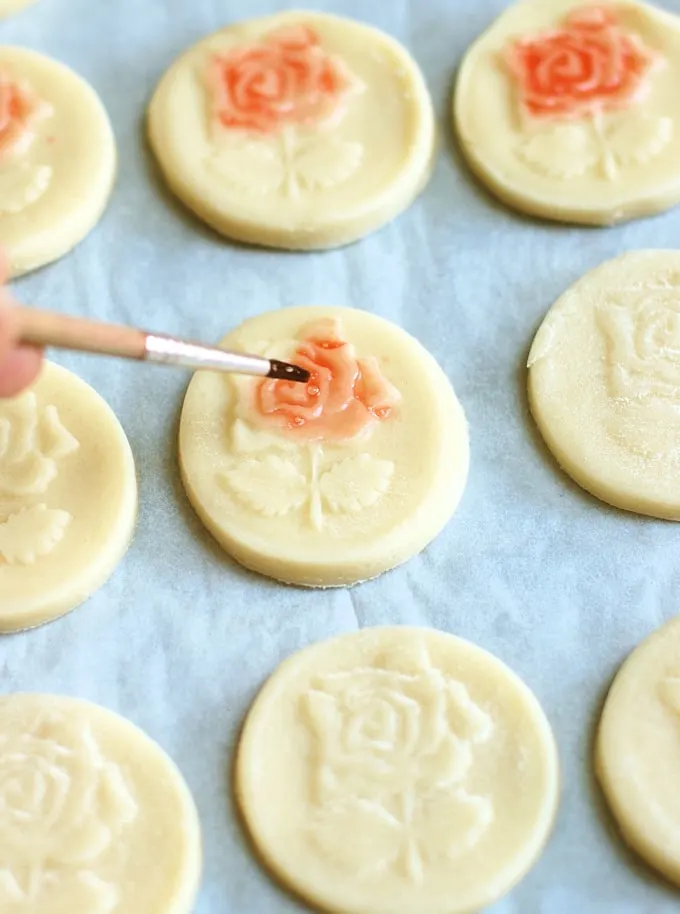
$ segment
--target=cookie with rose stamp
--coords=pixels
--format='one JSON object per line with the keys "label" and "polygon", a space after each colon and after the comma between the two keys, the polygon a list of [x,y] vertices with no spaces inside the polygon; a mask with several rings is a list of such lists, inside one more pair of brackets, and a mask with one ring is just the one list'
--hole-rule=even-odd
{"label": "cookie with rose stamp", "polygon": [[309,383],[300,384],[198,372],[190,383],[182,411],[179,440],[180,467],[186,491],[201,520],[226,551],[248,568],[284,582],[314,587],[351,585],[376,576],[416,555],[438,535],[458,506],[466,483],[469,463],[468,429],[464,413],[443,370],[417,340],[387,320],[357,309],[305,305],[270,312],[247,321],[219,343],[224,347],[294,362],[310,371]]}
{"label": "cookie with rose stamp", "polygon": [[0,48],[0,235],[11,278],[36,269],[61,258],[83,240],[98,222],[108,202],[115,181],[117,153],[111,125],[103,105],[92,88],[68,67],[44,55],[22,48],[5,46]]}
{"label": "cookie with rose stamp", "polygon": [[652,633],[630,653],[615,676],[603,708],[596,741],[595,770],[606,800],[626,843],[653,868],[680,888],[680,838],[677,831],[680,818],[680,790],[676,774],[680,763],[680,617],[676,616]]}
{"label": "cookie with rose stamp", "polygon": [[381,227],[409,207],[430,178],[435,153],[435,122],[432,104],[421,72],[405,48],[386,34],[359,22],[316,12],[295,11],[238,23],[208,37],[185,53],[162,79],[150,105],[148,123],[150,142],[170,189],[197,215],[223,235],[243,242],[286,249],[323,249],[347,244]]}
{"label": "cookie with rose stamp", "polygon": [[0,400],[0,633],[27,629],[53,620],[80,605],[109,579],[129,547],[136,523],[138,494],[134,460],[125,432],[107,403],[86,383],[62,367],[46,362],[35,384],[15,398]]}
{"label": "cookie with rose stamp", "polygon": [[502,201],[526,213],[564,222],[608,225],[660,212],[680,203],[680,42],[680,17],[638,0],[584,4],[583,0],[521,0],[509,8],[470,48],[459,71],[454,100],[454,121],[463,152],[474,172]]}
{"label": "cookie with rose stamp", "polygon": [[101,707],[76,699],[46,694],[18,693],[0,696],[0,911],[14,914],[191,914],[198,889],[202,866],[201,834],[198,816],[191,794],[176,766],[150,738],[130,722]]}
{"label": "cookie with rose stamp", "polygon": [[529,355],[528,385],[531,410],[545,441],[562,468],[582,487],[605,502],[632,512],[680,521],[680,273],[680,252],[670,250],[629,252],[590,271],[562,295],[547,314],[535,338]]}
{"label": "cookie with rose stamp", "polygon": [[369,628],[310,646],[284,661],[262,688],[247,716],[238,747],[234,787],[246,825],[266,865],[284,883],[317,907],[345,914],[473,914],[500,898],[534,866],[549,838],[559,800],[559,762],[552,730],[538,702],[524,683],[496,657],[465,640],[429,628]]}

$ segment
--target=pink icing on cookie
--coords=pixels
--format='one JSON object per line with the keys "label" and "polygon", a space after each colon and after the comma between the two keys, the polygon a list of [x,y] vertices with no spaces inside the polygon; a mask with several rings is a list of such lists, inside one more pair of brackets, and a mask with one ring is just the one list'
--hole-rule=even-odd
{"label": "pink icing on cookie", "polygon": [[259,44],[237,49],[211,59],[208,72],[208,83],[213,95],[215,116],[224,127],[245,129],[270,135],[289,125],[315,125],[336,115],[353,87],[351,75],[340,58],[325,53],[315,32],[309,28],[301,25],[286,27],[272,32]]}
{"label": "pink icing on cookie", "polygon": [[375,358],[358,359],[353,346],[341,338],[338,324],[332,320],[323,320],[303,330],[303,341],[291,360],[311,373],[307,385],[267,379],[256,387],[254,409],[258,424],[273,427],[306,441],[340,441],[353,438],[373,424],[390,418],[401,396],[383,375]]}
{"label": "pink icing on cookie", "polygon": [[508,63],[519,84],[522,104],[527,112],[535,117],[578,118],[589,114],[626,107],[638,99],[645,86],[646,77],[660,58],[643,44],[640,39],[622,29],[612,7],[593,6],[576,10],[566,16],[564,28],[516,41],[507,52]]}
{"label": "pink icing on cookie", "polygon": [[20,153],[28,147],[34,138],[34,127],[38,121],[49,115],[51,107],[30,90],[12,80],[5,74],[0,73],[0,157],[13,153]]}

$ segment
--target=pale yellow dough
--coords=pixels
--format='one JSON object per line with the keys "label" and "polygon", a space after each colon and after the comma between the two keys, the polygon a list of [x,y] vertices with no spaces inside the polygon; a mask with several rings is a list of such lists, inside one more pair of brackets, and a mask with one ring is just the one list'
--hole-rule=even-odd
{"label": "pale yellow dough", "polygon": [[37,0],[0,0],[0,17],[4,17],[19,11],[25,7],[33,4]]}
{"label": "pale yellow dough", "polygon": [[596,771],[609,805],[628,844],[653,867],[680,886],[680,784],[677,777],[680,764],[680,618],[676,617],[645,640],[626,660],[615,679],[606,701],[598,733],[596,753]]}
{"label": "pale yellow dough", "polygon": [[137,487],[134,461],[125,433],[109,407],[93,389],[67,370],[47,362],[35,386],[15,399],[0,401],[0,632],[29,628],[54,619],[81,604],[109,578],[126,551],[132,537],[137,515]]}
{"label": "pale yellow dough", "polygon": [[227,551],[246,567],[286,582],[316,587],[350,585],[376,576],[412,557],[430,543],[451,517],[463,493],[470,461],[466,418],[446,376],[430,354],[412,336],[383,319],[360,310],[328,307],[296,307],[266,314],[248,321],[220,342],[223,347],[291,360],[307,327],[323,320],[337,321],[343,338],[352,345],[355,359],[376,358],[379,372],[395,387],[399,401],[391,417],[348,439],[311,442],[258,426],[251,402],[261,380],[200,372],[191,381],[182,412],[179,445],[182,476],[189,497],[204,524]]}
{"label": "pale yellow dough", "polygon": [[96,705],[75,699],[50,695],[20,693],[0,696],[0,911],[7,914],[191,914],[202,867],[200,826],[192,797],[176,766],[150,738],[128,721]]}
{"label": "pale yellow dough", "polygon": [[550,119],[526,117],[521,109],[518,89],[502,56],[511,42],[560,29],[568,12],[588,5],[582,0],[523,0],[510,6],[470,48],[461,66],[454,97],[454,121],[464,154],[475,173],[503,202],[524,212],[549,219],[576,223],[608,225],[659,212],[680,203],[680,18],[654,6],[633,0],[620,3],[592,5],[611,7],[625,32],[642,40],[647,48],[660,55],[660,65],[649,74],[645,96],[623,110],[605,112],[598,118]]}
{"label": "pale yellow dough", "polygon": [[[235,24],[203,40],[183,55],[169,70],[156,91],[149,110],[149,139],[169,186],[191,210],[220,233],[243,242],[288,249],[322,249],[348,244],[386,224],[408,207],[430,179],[435,149],[435,124],[432,104],[421,72],[407,51],[392,38],[359,22],[317,12],[293,11]],[[221,125],[214,116],[212,98],[206,86],[205,75],[211,58],[260,45],[279,30],[293,26],[310,27],[319,38],[321,53],[341,67],[353,85],[337,115],[319,124],[293,125],[267,133]],[[258,77],[244,69],[238,81],[239,102],[241,89],[276,87],[282,72],[275,67]],[[288,84],[291,70],[282,77]]]}
{"label": "pale yellow dough", "polygon": [[532,412],[547,444],[563,469],[584,488],[607,503],[633,512],[680,521],[680,251],[642,251],[627,253],[589,272],[563,295],[549,312],[535,338],[529,357],[529,397]]}
{"label": "pale yellow dough", "polygon": [[0,156],[0,244],[9,261],[10,275],[17,276],[45,265],[65,255],[85,237],[100,219],[112,191],[116,170],[116,147],[109,119],[96,93],[86,82],[65,66],[50,58],[27,49],[3,46],[0,50],[0,76],[19,86],[41,105],[41,113],[33,120],[28,139]]}
{"label": "pale yellow dough", "polygon": [[247,718],[237,755],[236,793],[248,827],[265,862],[281,880],[313,904],[341,914],[473,914],[507,893],[535,863],[549,838],[559,799],[558,755],[551,728],[537,700],[522,681],[494,656],[466,641],[434,630],[395,627],[368,629],[316,644],[286,660],[263,687]]}

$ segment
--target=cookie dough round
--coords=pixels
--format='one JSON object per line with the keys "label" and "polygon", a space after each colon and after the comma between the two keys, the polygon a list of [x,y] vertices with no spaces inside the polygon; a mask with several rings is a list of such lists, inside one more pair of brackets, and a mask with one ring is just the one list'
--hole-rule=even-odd
{"label": "cookie dough round", "polygon": [[529,358],[529,395],[531,410],[545,440],[561,467],[582,487],[605,502],[632,512],[680,521],[680,251],[636,251],[611,260],[585,275],[558,300],[546,317],[534,341]]}
{"label": "cookie dough round", "polygon": [[676,617],[647,638],[626,660],[616,677],[606,700],[598,732],[596,751],[596,771],[608,803],[627,843],[652,866],[680,886],[680,786],[677,775],[680,764],[680,617]]}
{"label": "cookie dough round", "polygon": [[285,582],[317,587],[350,585],[376,576],[418,554],[445,527],[462,495],[468,474],[469,446],[466,420],[449,382],[434,358],[411,336],[386,320],[360,310],[332,307],[295,307],[265,314],[244,323],[220,343],[223,347],[295,362],[312,372],[308,385],[199,372],[192,378],[182,412],[179,443],[181,469],[186,491],[201,520],[226,551],[246,567]]}
{"label": "cookie dough round", "polygon": [[202,867],[201,836],[197,813],[188,789],[175,765],[150,738],[128,721],[96,705],[76,699],[50,695],[20,693],[0,696],[0,843],[1,850],[0,911],[27,914],[104,914],[118,910],[127,914],[191,914]]}
{"label": "cookie dough round", "polygon": [[406,50],[386,34],[352,20],[310,11],[293,11],[235,24],[203,40],[183,55],[164,76],[151,103],[148,122],[151,144],[170,188],[196,215],[224,235],[243,242],[285,249],[325,249],[350,243],[384,225],[406,209],[425,186],[431,174],[435,149],[434,111],[422,74]]}
{"label": "cookie dough round", "polygon": [[124,555],[132,538],[137,512],[137,487],[134,461],[125,433],[110,408],[92,388],[67,370],[47,362],[34,386],[17,398],[0,401],[0,632],[26,629],[52,620],[78,606],[106,582]]}
{"label": "cookie dough round", "polygon": [[0,0],[0,18],[10,15],[19,11],[25,7],[33,4],[37,0]]}
{"label": "cookie dough round", "polygon": [[658,212],[680,203],[680,18],[648,4],[631,0],[621,3],[590,3],[579,0],[523,0],[509,7],[469,50],[460,69],[454,100],[454,118],[462,149],[473,171],[505,203],[527,213],[565,222],[608,225]]}
{"label": "cookie dough round", "polygon": [[23,48],[2,46],[0,50],[0,243],[9,262],[10,276],[17,276],[57,260],[77,245],[97,223],[105,208],[112,190],[116,169],[116,147],[108,116],[93,89],[70,69],[50,58]]}
{"label": "cookie dough round", "polygon": [[537,700],[522,681],[494,656],[466,641],[434,630],[397,627],[367,629],[314,645],[286,660],[263,687],[246,720],[237,755],[236,792],[247,825],[265,862],[281,880],[314,905],[346,914],[471,914],[496,901],[527,873],[544,848],[553,824],[559,797],[558,756],[551,729]]}

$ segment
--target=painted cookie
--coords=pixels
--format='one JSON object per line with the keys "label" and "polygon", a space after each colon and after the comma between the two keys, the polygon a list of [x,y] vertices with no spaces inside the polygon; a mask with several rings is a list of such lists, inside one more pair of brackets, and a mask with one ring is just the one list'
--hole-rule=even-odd
{"label": "painted cookie", "polygon": [[28,628],[54,619],[81,604],[108,579],[126,551],[132,536],[137,514],[137,489],[134,462],[125,433],[107,404],[88,385],[63,368],[47,362],[35,386],[15,399],[0,400],[0,632]]}
{"label": "painted cookie", "polygon": [[611,260],[585,275],[558,300],[546,317],[534,341],[529,358],[529,396],[532,413],[547,444],[564,470],[582,487],[609,504],[643,514],[680,521],[680,251],[638,251]]}
{"label": "painted cookie", "polygon": [[470,49],[462,65],[455,94],[455,120],[462,147],[472,168],[494,193],[511,206],[542,217],[576,223],[611,224],[665,210],[680,200],[680,18],[642,2],[586,3],[581,0],[523,0],[508,9]]}
{"label": "painted cookie", "polygon": [[56,260],[76,246],[97,223],[109,199],[116,171],[116,150],[111,126],[101,103],[90,86],[65,66],[47,57],[22,48],[0,47],[0,244],[9,261],[10,275],[17,276]]}
{"label": "painted cookie", "polygon": [[607,800],[627,843],[653,867],[680,887],[680,787],[677,776],[680,759],[680,618],[675,618],[646,639],[626,660],[615,679],[606,701],[599,728],[596,753],[596,771]]}
{"label": "painted cookie", "polygon": [[191,914],[202,867],[200,827],[191,794],[174,764],[150,738],[120,716],[84,701],[51,695],[13,694],[0,697],[0,911],[12,914]]}
{"label": "painted cookie", "polygon": [[557,751],[549,724],[535,697],[518,677],[491,654],[459,638],[431,630],[407,628],[375,628],[346,635],[310,647],[286,660],[263,687],[247,718],[237,755],[236,792],[247,826],[264,861],[279,878],[314,905],[343,914],[471,914],[496,901],[527,873],[542,851],[551,830],[558,802],[559,780]]}
{"label": "painted cookie", "polygon": [[297,307],[269,313],[248,321],[221,342],[225,347],[292,361],[310,370],[312,379],[305,385],[199,372],[191,382],[183,408],[180,431],[180,463],[187,493],[204,524],[231,555],[248,568],[286,582],[318,587],[349,585],[378,575],[417,554],[439,533],[459,503],[467,478],[469,455],[467,424],[462,410],[443,371],[416,340],[389,322],[360,310],[328,307]]}
{"label": "painted cookie", "polygon": [[170,187],[185,204],[220,233],[248,243],[291,249],[321,249],[347,244],[384,225],[408,207],[429,179],[434,153],[435,133],[433,109],[422,75],[405,49],[387,35],[354,21],[320,13],[295,11],[236,24],[200,42],[175,63],[159,85],[149,110],[150,141]]}
{"label": "painted cookie", "polygon": [[33,4],[36,0],[0,0],[0,18],[10,15],[20,10],[29,5]]}

